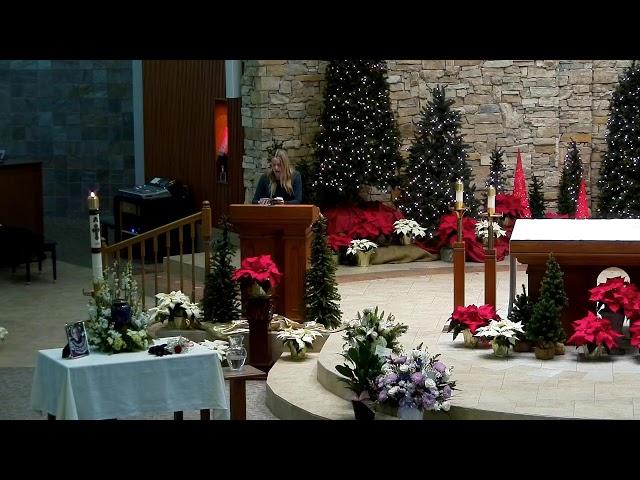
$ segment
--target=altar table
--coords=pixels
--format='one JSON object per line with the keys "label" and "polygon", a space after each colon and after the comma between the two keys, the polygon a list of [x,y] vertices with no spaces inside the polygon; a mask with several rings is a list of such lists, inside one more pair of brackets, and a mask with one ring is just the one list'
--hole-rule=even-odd
{"label": "altar table", "polygon": [[564,274],[564,285],[570,303],[562,312],[562,321],[565,332],[569,335],[573,332],[572,322],[585,316],[588,311],[595,311],[595,302],[588,300],[590,294],[588,290],[596,286],[599,274],[608,267],[617,267],[623,269],[629,276],[632,283],[640,287],[640,219],[518,219],[515,224],[510,241],[511,268],[510,289],[510,308],[516,290],[515,279],[515,260],[527,264],[528,286],[527,293],[537,301],[541,282],[545,272],[549,253],[553,254]]}
{"label": "altar table", "polygon": [[[195,343],[188,352],[158,357],[145,351],[110,354],[93,351],[88,356],[74,359],[65,359],[61,357],[62,348],[38,351],[31,396],[31,405],[34,410],[53,415],[58,419],[72,419],[89,420],[127,417],[188,410],[214,409],[215,418],[229,418],[229,407],[225,392],[225,385],[222,368],[216,353],[201,345]],[[166,343],[166,339],[156,339],[155,344]]]}

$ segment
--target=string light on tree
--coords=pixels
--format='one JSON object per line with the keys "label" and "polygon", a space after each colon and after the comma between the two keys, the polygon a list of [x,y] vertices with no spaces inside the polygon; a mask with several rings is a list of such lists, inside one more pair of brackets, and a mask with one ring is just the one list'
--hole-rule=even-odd
{"label": "string light on tree", "polygon": [[571,140],[566,154],[559,187],[558,206],[558,213],[565,214],[574,215],[576,211],[576,205],[580,184],[583,174],[583,168],[576,142]]}

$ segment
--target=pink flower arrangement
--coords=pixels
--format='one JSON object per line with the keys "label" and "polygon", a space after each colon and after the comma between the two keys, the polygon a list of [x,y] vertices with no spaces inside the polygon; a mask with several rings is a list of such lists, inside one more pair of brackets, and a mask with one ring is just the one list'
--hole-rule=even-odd
{"label": "pink flower arrangement", "polygon": [[572,344],[578,346],[586,345],[590,353],[602,344],[608,353],[617,345],[617,338],[623,335],[615,331],[608,320],[603,318],[598,317],[592,312],[588,312],[587,316],[573,322],[574,332],[572,336],[568,339],[567,344]]}
{"label": "pink flower arrangement", "polygon": [[477,329],[488,325],[493,320],[500,320],[494,306],[486,304],[479,307],[473,304],[466,307],[460,306],[456,307],[450,318],[450,322],[448,332],[453,331],[453,340],[461,332],[466,329],[470,330],[471,334],[475,334]]}

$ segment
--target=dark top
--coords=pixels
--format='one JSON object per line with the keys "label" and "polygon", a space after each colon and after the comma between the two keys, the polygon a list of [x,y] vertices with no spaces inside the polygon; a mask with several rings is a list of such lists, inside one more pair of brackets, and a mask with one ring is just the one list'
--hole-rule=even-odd
{"label": "dark top", "polygon": [[292,185],[293,191],[291,195],[278,183],[273,196],[271,196],[270,187],[270,181],[267,173],[261,175],[252,202],[253,204],[257,204],[261,198],[268,198],[282,197],[285,204],[300,204],[302,201],[302,184],[300,172],[294,170],[292,177]]}

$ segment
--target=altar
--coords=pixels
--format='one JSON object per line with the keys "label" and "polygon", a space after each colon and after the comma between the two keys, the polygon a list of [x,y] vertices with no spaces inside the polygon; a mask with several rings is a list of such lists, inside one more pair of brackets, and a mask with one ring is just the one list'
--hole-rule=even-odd
{"label": "altar", "polygon": [[[167,412],[214,409],[214,418],[229,419],[229,407],[225,392],[225,384],[221,365],[216,352],[195,343],[186,353],[158,357],[146,351],[109,354],[93,351],[87,356],[74,359],[65,359],[61,357],[62,348],[38,351],[31,396],[31,404],[33,409],[62,420],[89,420],[119,418]],[[167,339],[157,339],[155,343],[165,343]]]}
{"label": "altar", "polygon": [[544,275],[549,254],[552,253],[564,273],[564,285],[570,303],[562,312],[562,321],[565,332],[569,335],[573,330],[570,324],[595,309],[595,302],[589,301],[589,290],[597,285],[597,278],[602,271],[609,267],[618,267],[628,274],[631,282],[640,286],[640,219],[518,219],[515,224],[510,241],[511,268],[510,291],[510,310],[516,289],[515,280],[515,261],[527,264],[528,286],[527,292],[536,301],[539,295],[540,283]]}

